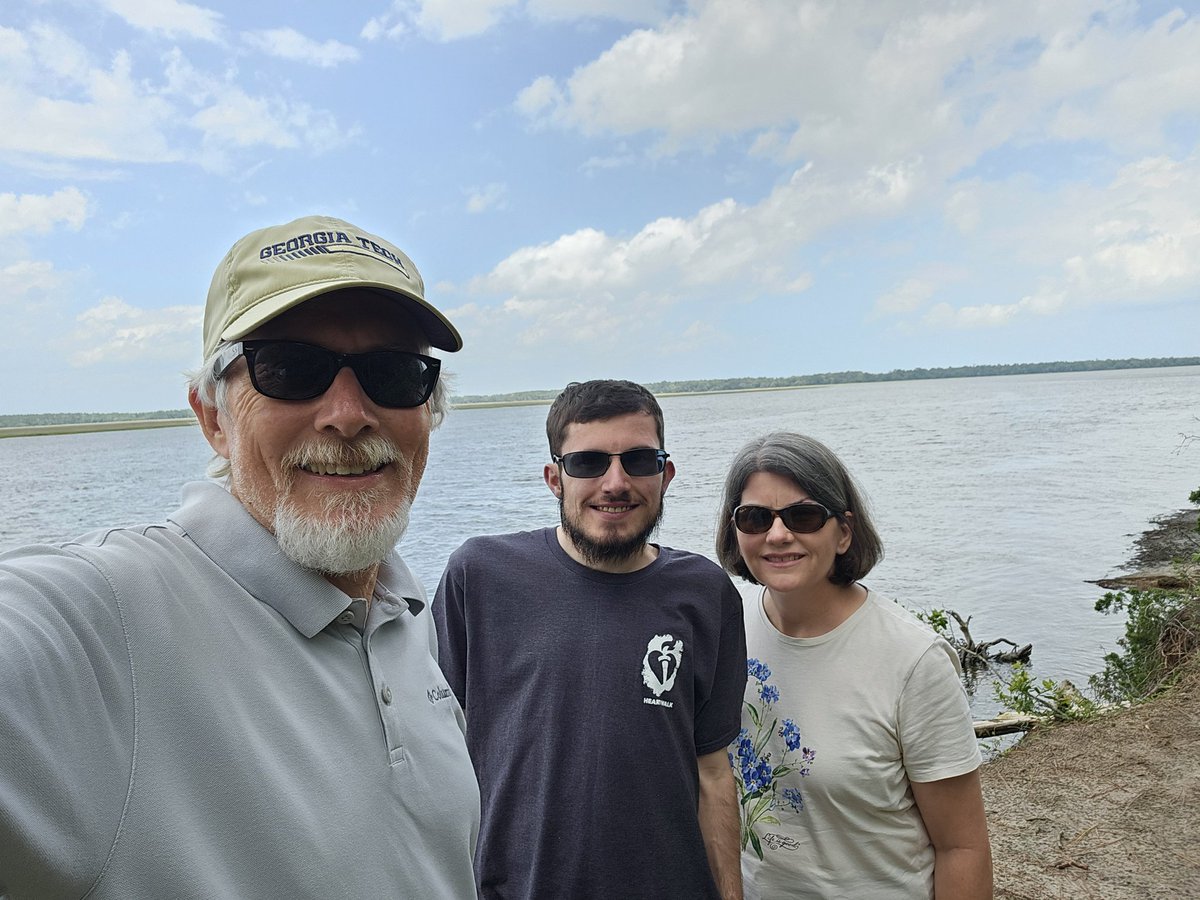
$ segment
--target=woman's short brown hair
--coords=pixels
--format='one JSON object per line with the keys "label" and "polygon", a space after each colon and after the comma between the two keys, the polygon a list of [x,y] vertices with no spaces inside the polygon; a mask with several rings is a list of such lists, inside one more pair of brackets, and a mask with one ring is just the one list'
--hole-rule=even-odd
{"label": "woman's short brown hair", "polygon": [[789,432],[774,432],[751,441],[737,453],[726,476],[717,524],[716,551],[721,565],[729,572],[757,584],[740,553],[732,517],[750,476],[758,472],[768,472],[792,481],[812,499],[825,506],[850,527],[852,534],[851,546],[837,557],[830,579],[834,584],[849,585],[863,578],[883,557],[883,545],[871,519],[862,493],[839,458],[825,445],[811,437]]}

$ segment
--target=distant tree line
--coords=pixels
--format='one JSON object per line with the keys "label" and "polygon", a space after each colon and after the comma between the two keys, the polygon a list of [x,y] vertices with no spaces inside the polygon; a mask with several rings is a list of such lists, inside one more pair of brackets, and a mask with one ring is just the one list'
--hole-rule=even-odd
{"label": "distant tree line", "polygon": [[[1200,357],[1164,357],[984,365],[937,368],[899,369],[884,373],[849,371],[780,377],[751,377],[697,380],[663,381],[649,383],[645,386],[656,394],[736,391],[856,383],[1031,374],[1189,366],[1200,366]],[[136,413],[61,413],[0,415],[0,428],[160,419],[188,418],[192,416],[190,408]],[[461,395],[452,397],[453,404],[488,403],[511,403],[552,400],[560,392],[561,388],[488,395]]]}
{"label": "distant tree line", "polygon": [[174,410],[160,410],[136,413],[54,413],[11,415],[0,415],[0,427],[32,427],[48,425],[67,425],[121,421],[132,421],[181,418],[190,418],[193,414],[190,409],[178,409]]}
{"label": "distant tree line", "polygon": [[[1165,358],[1140,358],[965,366],[940,368],[899,369],[884,373],[848,371],[779,377],[750,377],[697,380],[662,381],[645,384],[647,388],[657,394],[735,391],[839,384],[972,377],[1150,368],[1200,365],[1200,357],[1169,357]],[[493,395],[466,395],[452,397],[455,404],[552,400],[560,390],[542,390]]]}

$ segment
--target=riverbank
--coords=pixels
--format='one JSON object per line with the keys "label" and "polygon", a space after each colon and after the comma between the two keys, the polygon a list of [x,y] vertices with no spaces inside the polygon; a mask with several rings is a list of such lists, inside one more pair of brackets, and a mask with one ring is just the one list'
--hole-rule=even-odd
{"label": "riverbank", "polygon": [[[1036,729],[1010,751],[982,767],[983,786],[994,860],[996,897],[1011,900],[1129,900],[1136,898],[1200,897],[1200,765],[1200,657],[1192,658],[1178,684],[1151,701],[1091,720]],[[1127,574],[1096,582],[1109,588],[1167,586],[1175,574],[1170,561],[1197,551],[1196,509],[1164,517],[1139,540]]]}
{"label": "riverbank", "polygon": [[62,424],[52,424],[8,427],[0,428],[0,438],[72,434],[133,430],[196,425],[195,417],[182,418],[126,420]]}
{"label": "riverbank", "polygon": [[[178,417],[154,419],[126,419],[59,424],[28,425],[0,427],[0,438],[116,431],[194,425],[196,421],[190,412]],[[451,410],[487,409],[528,406],[549,406],[553,401],[553,397],[532,399],[516,399],[452,402]],[[728,390],[705,390],[659,393],[657,397],[703,396],[733,393],[758,393],[802,390],[820,386],[814,385],[796,385],[780,387],[744,388]]]}

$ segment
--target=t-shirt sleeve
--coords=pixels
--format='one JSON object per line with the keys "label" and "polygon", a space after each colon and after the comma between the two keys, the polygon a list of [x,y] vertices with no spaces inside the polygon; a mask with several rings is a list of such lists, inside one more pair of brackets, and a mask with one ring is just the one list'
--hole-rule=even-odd
{"label": "t-shirt sleeve", "polygon": [[464,548],[460,548],[450,558],[438,586],[432,606],[437,635],[438,664],[464,712],[467,707],[466,687],[467,649],[465,599],[465,566],[463,560]]}
{"label": "t-shirt sleeve", "polygon": [[921,783],[942,780],[971,772],[981,764],[981,756],[974,733],[968,701],[958,674],[957,658],[953,649],[942,640],[932,643],[919,659],[904,687],[899,702],[899,731],[904,768],[910,781]]}
{"label": "t-shirt sleeve", "polygon": [[741,710],[747,677],[745,632],[741,596],[727,577],[722,576],[721,613],[720,641],[715,663],[711,692],[706,702],[697,707],[695,731],[696,755],[702,756],[726,747],[737,735],[741,727]]}

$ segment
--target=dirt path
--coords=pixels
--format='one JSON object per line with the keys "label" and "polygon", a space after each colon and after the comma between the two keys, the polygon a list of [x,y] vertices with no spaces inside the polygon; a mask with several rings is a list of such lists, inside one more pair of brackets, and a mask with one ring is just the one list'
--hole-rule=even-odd
{"label": "dirt path", "polygon": [[[994,858],[996,897],[1011,900],[1167,898],[1200,898],[1200,658],[1196,658],[1179,686],[1153,701],[1087,722],[1039,729],[1006,754],[983,767],[983,783]],[[1159,561],[1139,554],[1138,564],[1150,569]],[[1194,529],[1196,512],[1186,523]]]}

